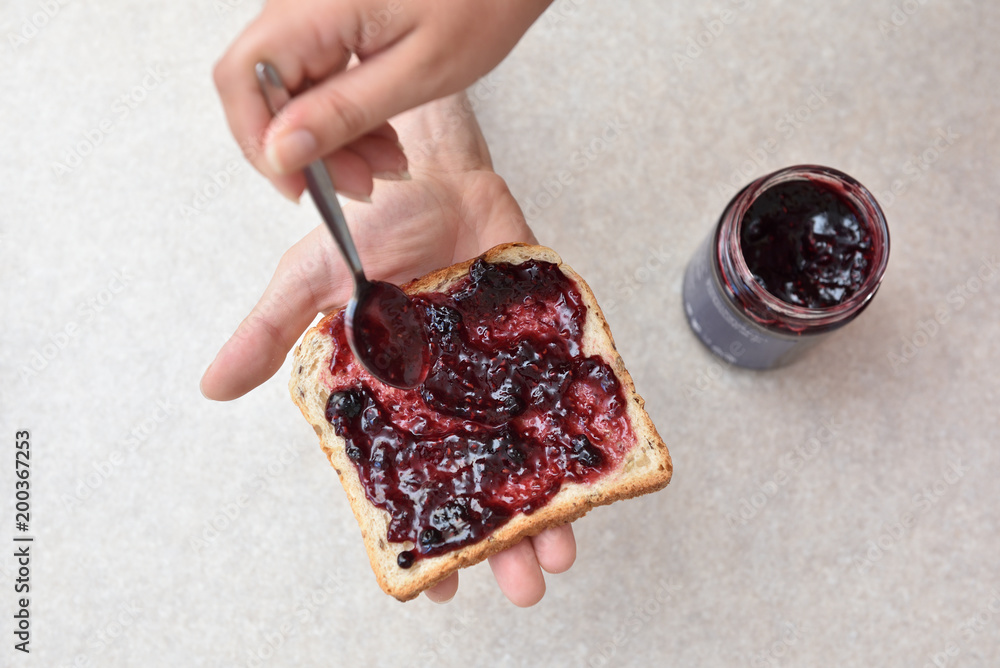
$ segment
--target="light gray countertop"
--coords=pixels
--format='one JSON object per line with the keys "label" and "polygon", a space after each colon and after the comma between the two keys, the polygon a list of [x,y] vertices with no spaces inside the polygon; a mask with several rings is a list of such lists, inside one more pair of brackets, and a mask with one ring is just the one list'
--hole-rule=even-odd
{"label": "light gray countertop", "polygon": [[[462,572],[459,595],[447,606],[391,600],[375,583],[346,499],[313,434],[287,396],[288,366],[251,395],[229,404],[208,403],[197,390],[201,372],[259,296],[282,252],[318,222],[311,206],[292,207],[242,162],[227,129],[210,77],[212,64],[261,3],[226,0],[137,3],[9,0],[0,11],[4,103],[0,109],[0,275],[2,279],[0,538],[0,665],[71,666],[739,666],[924,666],[937,658],[951,666],[1000,666],[1000,410],[1000,268],[999,198],[1000,5],[984,0],[797,3],[760,0],[703,2],[559,0],[492,76],[476,107],[498,169],[526,210],[541,242],[554,248],[587,279],[606,308],[620,350],[674,458],[675,479],[662,493],[596,510],[575,525],[580,553],[572,571],[548,579],[547,597],[533,609],[517,610],[504,599],[485,564]],[[870,187],[886,207],[893,248],[883,288],[863,316],[791,367],[760,374],[721,366],[690,334],[679,302],[682,269],[735,190],[759,174],[806,161],[840,168]],[[32,437],[32,654],[13,651],[13,437],[22,428]],[[227,183],[213,189],[211,180],[233,160]],[[198,214],[184,215],[198,193],[208,194]]]}

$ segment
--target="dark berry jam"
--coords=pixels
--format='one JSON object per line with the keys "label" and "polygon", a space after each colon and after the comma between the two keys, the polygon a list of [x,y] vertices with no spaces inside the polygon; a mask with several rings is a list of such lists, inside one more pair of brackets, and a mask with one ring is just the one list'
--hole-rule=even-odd
{"label": "dark berry jam", "polygon": [[873,264],[874,251],[871,232],[863,218],[834,186],[811,180],[794,180],[777,184],[760,194],[744,215],[740,235],[740,246],[747,265],[755,280],[768,292],[786,303],[812,309],[836,306],[855,294],[865,281]]}
{"label": "dark berry jam", "polygon": [[482,539],[518,513],[529,514],[546,504],[566,482],[591,482],[614,468],[635,442],[621,385],[602,357],[584,355],[581,343],[587,309],[575,284],[556,265],[535,260],[519,264],[490,264],[478,259],[467,276],[444,293],[417,294],[412,300],[429,334],[431,355],[430,367],[424,382],[414,390],[402,390],[374,381],[355,360],[346,343],[342,313],[328,325],[335,349],[331,363],[332,383],[326,416],[346,442],[346,454],[356,465],[369,501],[391,514],[388,540],[408,544],[398,555],[399,567],[408,568],[418,559],[450,551]]}

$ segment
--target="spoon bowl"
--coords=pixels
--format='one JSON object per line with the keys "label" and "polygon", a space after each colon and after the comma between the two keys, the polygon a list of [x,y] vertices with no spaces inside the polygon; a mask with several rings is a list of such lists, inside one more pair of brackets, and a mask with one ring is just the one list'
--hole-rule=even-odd
{"label": "spoon bowl", "polygon": [[373,281],[360,286],[349,303],[345,315],[345,325],[347,340],[357,359],[372,375],[387,384],[404,389],[415,387],[423,382],[428,372],[430,352],[425,329],[418,310],[412,300],[397,286],[385,282]]}

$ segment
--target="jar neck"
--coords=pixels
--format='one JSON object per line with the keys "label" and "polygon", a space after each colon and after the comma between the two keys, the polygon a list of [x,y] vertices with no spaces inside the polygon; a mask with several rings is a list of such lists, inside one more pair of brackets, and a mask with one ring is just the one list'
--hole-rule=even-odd
{"label": "jar neck", "polygon": [[[784,169],[756,180],[739,192],[727,206],[718,225],[714,242],[714,265],[720,285],[731,303],[749,319],[766,329],[794,335],[818,334],[847,324],[866,307],[879,287],[887,265],[889,249],[889,235],[884,215],[871,193],[853,178],[839,171],[820,166],[804,165]],[[822,184],[837,191],[851,207],[862,224],[871,233],[873,261],[864,280],[855,293],[836,305],[822,308],[809,308],[788,303],[767,292],[749,269],[741,247],[741,233],[745,215],[752,204],[766,190],[781,183],[804,180]]]}

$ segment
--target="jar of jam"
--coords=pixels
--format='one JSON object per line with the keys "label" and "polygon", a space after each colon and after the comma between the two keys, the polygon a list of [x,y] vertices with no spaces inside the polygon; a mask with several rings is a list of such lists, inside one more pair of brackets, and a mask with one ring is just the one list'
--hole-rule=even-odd
{"label": "jar of jam", "polygon": [[729,202],[716,227],[696,253],[687,268],[683,286],[683,300],[689,324],[702,342],[712,351],[734,365],[758,369],[772,368],[790,362],[797,354],[857,317],[866,308],[880,285],[889,257],[889,235],[885,217],[871,193],[851,176],[827,167],[803,165],[778,170],[747,185]]}

